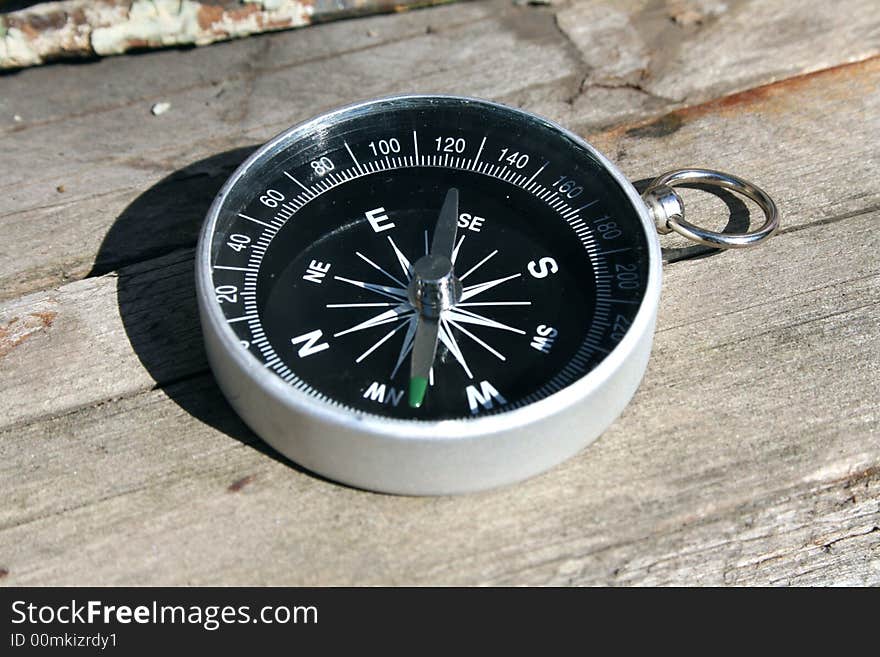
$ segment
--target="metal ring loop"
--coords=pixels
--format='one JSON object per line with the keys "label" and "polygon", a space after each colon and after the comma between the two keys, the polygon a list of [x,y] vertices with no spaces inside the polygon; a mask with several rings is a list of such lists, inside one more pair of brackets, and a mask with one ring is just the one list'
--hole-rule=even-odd
{"label": "metal ring loop", "polygon": [[[698,243],[720,249],[741,248],[755,245],[769,238],[779,227],[778,211],[774,202],[764,191],[753,184],[730,174],[708,169],[689,168],[666,172],[652,181],[642,196],[654,216],[659,232],[668,232],[672,230]],[[683,183],[700,183],[724,188],[748,198],[755,202],[763,210],[766,220],[758,230],[742,233],[722,233],[701,228],[685,220],[683,204],[678,195],[671,189]]]}

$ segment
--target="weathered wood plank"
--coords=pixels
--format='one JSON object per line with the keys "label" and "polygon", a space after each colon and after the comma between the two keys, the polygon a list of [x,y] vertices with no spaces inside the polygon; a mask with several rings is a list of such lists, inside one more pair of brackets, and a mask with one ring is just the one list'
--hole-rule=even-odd
{"label": "weathered wood plank", "polygon": [[880,55],[880,24],[873,0],[841,3],[795,3],[778,0],[758,2],[707,2],[696,0],[601,2],[594,0],[577,0],[558,13],[559,28],[568,35],[588,66],[578,95],[555,107],[561,118],[574,123],[589,121],[592,125],[616,122],[628,115],[635,117],[660,106],[669,108],[670,103],[693,104],[758,85]]}
{"label": "weathered wood plank", "polygon": [[412,6],[432,5],[432,0],[348,0],[301,2],[297,0],[248,1],[230,0],[63,0],[55,2],[44,2],[15,11],[0,14],[0,70],[37,65],[51,60],[114,55],[137,49],[190,45],[203,45],[259,33],[307,26],[314,22],[361,14],[402,11]]}
{"label": "weathered wood plank", "polygon": [[[785,230],[833,220],[880,206],[880,194],[874,182],[880,165],[872,136],[880,133],[880,58],[673,113],[649,125],[619,128],[593,136],[598,145],[616,157],[632,180],[658,173],[665,167],[695,163],[741,172],[769,190],[778,201]],[[186,250],[122,269],[119,277],[93,278],[0,304],[0,324],[9,334],[0,338],[0,385],[10,403],[0,406],[0,427],[143,390],[205,370],[196,316],[190,250]],[[222,156],[193,169],[183,179],[161,184],[134,203],[142,207],[124,215],[106,237],[101,259],[110,270],[131,243],[170,249],[195,237],[203,212],[175,216],[173,207],[182,192],[193,207],[210,205],[213,185],[220,185],[225,175]],[[686,193],[690,218],[721,228],[729,209],[713,196]],[[165,219],[188,227],[177,240],[155,227]],[[664,244],[675,247],[682,242],[665,238]],[[30,326],[26,340],[17,333]],[[42,325],[40,317],[51,317],[51,324]]]}
{"label": "weathered wood plank", "polygon": [[[880,206],[880,193],[856,181],[872,179],[880,168],[880,152],[873,145],[880,128],[880,57],[862,62],[792,78],[671,112],[651,120],[617,127],[591,136],[592,144],[612,155],[631,180],[645,180],[672,168],[698,166],[734,172],[767,188],[782,209],[782,230],[795,230]],[[682,191],[691,220],[720,231],[731,212],[713,196]],[[665,245],[679,247],[689,244],[684,238],[663,240]]]}
{"label": "weathered wood plank", "polygon": [[165,383],[206,369],[194,293],[192,251],[186,251],[126,268],[119,277],[112,275],[78,281],[55,291],[37,293],[6,304],[0,312],[0,387],[4,392],[4,402],[0,408],[0,425],[24,421],[148,389],[160,382]]}
{"label": "weathered wood plank", "polygon": [[[731,46],[725,66],[702,66],[698,76],[690,62],[721,34],[732,43],[751,43],[756,27],[743,18],[764,11],[765,2],[727,2],[728,11],[700,25],[682,27],[643,3],[630,3],[630,23],[587,20],[597,10],[616,16],[613,2],[581,4],[562,9],[557,26],[556,8],[514,7],[506,0],[495,0],[313,27],[293,34],[269,35],[185,53],[165,52],[108,60],[84,66],[54,66],[0,78],[0,112],[8,121],[0,130],[3,140],[0,222],[8,245],[29,244],[29,249],[0,247],[0,298],[8,298],[86,276],[103,257],[102,241],[112,225],[148,189],[172,173],[218,153],[262,141],[284,127],[336,105],[371,96],[417,91],[471,94],[523,105],[584,131],[606,124],[652,116],[725,91],[877,53],[876,12],[865,12],[862,0],[834,5],[834,16],[864,15],[863,21],[827,20],[819,48],[810,29],[787,31],[784,48],[771,38],[760,50]],[[131,241],[99,265],[100,269],[157,255],[155,250],[193,246],[193,226],[203,207],[182,206],[152,231],[155,239]],[[646,44],[649,58],[644,78],[634,86],[625,70],[618,82],[599,64],[621,58],[619,43]],[[832,10],[811,1],[809,10],[791,3],[774,3],[772,25],[803,25],[804,15],[823,17]],[[689,83],[687,95],[658,96],[644,85],[676,84],[682,79]],[[221,167],[208,164],[208,188],[222,180],[232,161]],[[171,102],[172,110],[156,118],[148,108],[158,100]],[[144,221],[155,221],[154,208],[134,207]],[[182,199],[194,185],[183,183],[176,196]],[[634,29],[638,39],[616,39]],[[773,67],[755,65],[767,59]]]}
{"label": "weathered wood plank", "polygon": [[[0,77],[6,95],[0,97],[4,118],[0,131],[3,135],[47,124],[134,106],[141,108],[155,100],[167,99],[177,93],[199,87],[212,87],[220,99],[235,90],[229,88],[236,81],[287,68],[308,66],[348,54],[360,53],[367,58],[373,49],[395,41],[406,41],[436,30],[435,23],[454,30],[464,25],[481,22],[490,16],[490,8],[484,3],[464,3],[455,7],[441,7],[425,12],[407,12],[393,16],[380,16],[318,26],[291,34],[268,35],[186,52],[172,51],[156,52],[141,56],[124,56],[77,66],[59,64]],[[9,115],[16,111],[23,120],[14,123]],[[133,123],[147,115],[133,113]],[[167,75],[172,67],[176,75]],[[279,103],[289,99],[278,98]]]}
{"label": "weathered wood plank", "polygon": [[0,434],[0,474],[6,502],[0,510],[0,565],[9,572],[5,583],[268,584],[474,583],[519,584],[746,584],[880,584],[880,436],[875,391],[880,370],[880,237],[877,210],[819,227],[782,234],[760,249],[685,261],[668,267],[655,352],[645,381],[632,405],[606,435],[582,454],[542,476],[508,489],[456,498],[400,498],[356,491],[315,478],[271,457],[225,406],[209,377],[197,377],[156,390],[7,429]]}
{"label": "weathered wood plank", "polygon": [[[807,51],[811,16],[769,65],[741,46],[768,33],[744,19],[764,6],[777,30],[787,29],[783,4],[734,2],[699,26],[676,26],[658,4],[628,3],[629,25],[596,19],[588,33],[577,32],[586,12],[611,3],[580,3],[557,9],[513,8],[496,1],[312,29],[228,45],[227,59],[168,52],[76,68],[70,82],[59,82],[61,67],[0,78],[0,112],[21,101],[34,112],[4,132],[3,192],[0,294],[10,297],[97,269],[119,271],[0,304],[0,458],[0,570],[4,584],[90,583],[343,584],[396,583],[596,584],[880,584],[880,420],[874,392],[880,381],[880,237],[877,232],[878,59],[795,78],[791,75],[870,54],[876,45],[875,13],[846,23],[829,16],[826,41]],[[366,96],[416,80],[426,89],[491,96],[562,118],[582,131],[610,123],[610,109],[634,120],[591,136],[635,180],[677,165],[697,164],[733,170],[755,180],[780,200],[784,232],[759,250],[680,261],[667,267],[656,346],[646,381],[628,410],[597,444],[546,475],[504,490],[458,498],[413,499],[374,495],[337,486],[298,470],[263,446],[226,406],[206,371],[192,298],[191,245],[210,195],[244,153],[225,151],[260,141],[301,113],[309,114],[348,99],[362,77]],[[681,66],[712,42],[730,38],[726,71],[688,71]],[[718,225],[727,212],[709,197],[687,196],[690,215]],[[633,27],[628,53],[605,59],[588,49]],[[678,106],[779,76],[787,80],[695,106]],[[644,77],[626,66],[640,39],[649,45]],[[664,97],[663,82],[681,89],[677,74],[694,76],[687,98]],[[145,121],[150,103],[170,98],[173,112]],[[485,46],[505,49],[497,69],[486,66]],[[36,184],[27,173],[36,160],[45,176]],[[54,193],[61,174],[80,182]],[[678,24],[695,19],[677,8]],[[864,8],[854,0],[839,12]],[[325,90],[327,75],[341,84]]]}

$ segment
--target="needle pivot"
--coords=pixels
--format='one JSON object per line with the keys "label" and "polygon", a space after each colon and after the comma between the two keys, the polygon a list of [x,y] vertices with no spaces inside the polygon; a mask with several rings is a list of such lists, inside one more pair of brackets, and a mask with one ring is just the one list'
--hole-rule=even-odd
{"label": "needle pivot", "polygon": [[430,254],[419,259],[413,267],[413,277],[408,287],[409,300],[422,316],[433,318],[439,317],[443,310],[453,307],[461,298],[463,291],[462,285],[454,274],[452,261],[447,256]]}

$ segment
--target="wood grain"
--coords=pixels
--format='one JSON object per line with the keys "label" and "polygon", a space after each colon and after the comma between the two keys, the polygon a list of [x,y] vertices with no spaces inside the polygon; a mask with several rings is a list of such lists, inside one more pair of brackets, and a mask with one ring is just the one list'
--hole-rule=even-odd
{"label": "wood grain", "polygon": [[[835,5],[848,22],[790,3],[649,3],[577,2],[539,8],[479,2],[322,26],[186,52],[162,52],[77,66],[53,66],[0,77],[0,114],[23,118],[1,127],[0,281],[0,563],[4,584],[734,584],[880,584],[880,252],[877,136],[880,132],[880,60],[876,54],[876,14],[855,0]],[[212,194],[254,144],[298,119],[344,101],[414,88],[498,98],[562,119],[584,133],[635,181],[676,166],[699,165],[735,171],[765,187],[779,202],[784,229],[761,249],[712,255],[665,237],[664,287],[655,348],[645,381],[623,416],[592,447],[544,475],[509,488],[456,498],[402,498],[352,490],[303,471],[258,441],[226,405],[206,367],[193,298],[192,244]],[[743,223],[743,206],[734,199],[684,191],[690,217],[713,228]],[[683,64],[723,42],[725,65],[694,72]],[[826,42],[807,48],[815,28],[811,16],[827,17]],[[173,110],[151,118],[149,104],[167,98]],[[604,50],[623,29],[628,51]],[[685,84],[685,97],[664,93]]]}
{"label": "wood grain", "polygon": [[[583,86],[629,86],[656,98],[693,103],[762,84],[874,56],[880,52],[880,21],[870,0],[842,3],[796,3],[774,0],[763,2],[729,3],[633,0],[613,3],[580,0],[572,3],[558,13],[559,26],[571,39],[590,67]],[[687,21],[680,20],[682,13],[689,10],[692,14]]]}
{"label": "wood grain", "polygon": [[[705,23],[681,27],[652,4],[630,3],[629,23],[621,23],[616,2],[584,3],[559,8],[513,6],[506,0],[491,0],[313,27],[290,34],[265,35],[182,53],[171,51],[113,58],[85,66],[61,65],[28,70],[0,78],[0,134],[3,140],[0,224],[9,244],[29,244],[29,249],[0,248],[0,298],[12,298],[195,243],[193,228],[202,211],[186,202],[192,189],[215,190],[237,162],[231,157],[218,166],[216,154],[262,142],[282,129],[331,107],[378,95],[419,91],[474,95],[509,102],[549,116],[585,134],[622,121],[637,121],[744,87],[855,60],[880,52],[876,33],[877,15],[858,0],[834,4],[834,16],[861,15],[863,21],[827,20],[819,48],[813,30],[786,29],[784,47],[771,38],[758,50],[751,35],[768,2],[729,2],[727,11]],[[621,57],[620,42],[651,52],[641,79],[616,81],[596,72],[596,63]],[[144,238],[107,248],[103,240],[119,217],[135,214],[154,229]],[[823,17],[833,10],[813,1],[808,10],[796,3],[775,2],[771,27],[802,25],[804,15]],[[691,61],[718,39],[720,32],[731,45],[724,66],[701,66],[697,76]],[[585,6],[619,17],[588,54],[584,52],[587,35],[605,25],[581,14]],[[688,79],[688,94],[666,98],[646,90],[648,83]],[[164,180],[175,203],[137,204],[140,194]],[[157,101],[171,102],[170,111],[153,117],[149,108]],[[635,30],[638,38],[620,40],[617,32]]]}

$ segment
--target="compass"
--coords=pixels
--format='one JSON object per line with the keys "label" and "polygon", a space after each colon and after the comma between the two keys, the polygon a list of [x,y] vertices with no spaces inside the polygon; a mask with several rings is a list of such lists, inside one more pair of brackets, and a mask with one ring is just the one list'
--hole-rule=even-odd
{"label": "compass", "polygon": [[[739,246],[764,239],[775,230],[775,208],[762,191],[734,177],[702,170],[666,175],[643,199],[610,161],[574,134],[538,116],[487,101],[449,96],[404,96],[376,100],[336,110],[289,129],[255,152],[227,181],[209,212],[196,254],[197,291],[207,353],[219,385],[236,411],[269,444],[307,469],[357,487],[402,494],[460,493],[511,483],[547,469],[588,445],[619,415],[636,390],[647,365],[660,292],[661,260],[656,231],[674,229],[716,246]],[[774,212],[759,231],[735,237],[710,233],[687,223],[674,186],[695,177],[742,192]]]}

